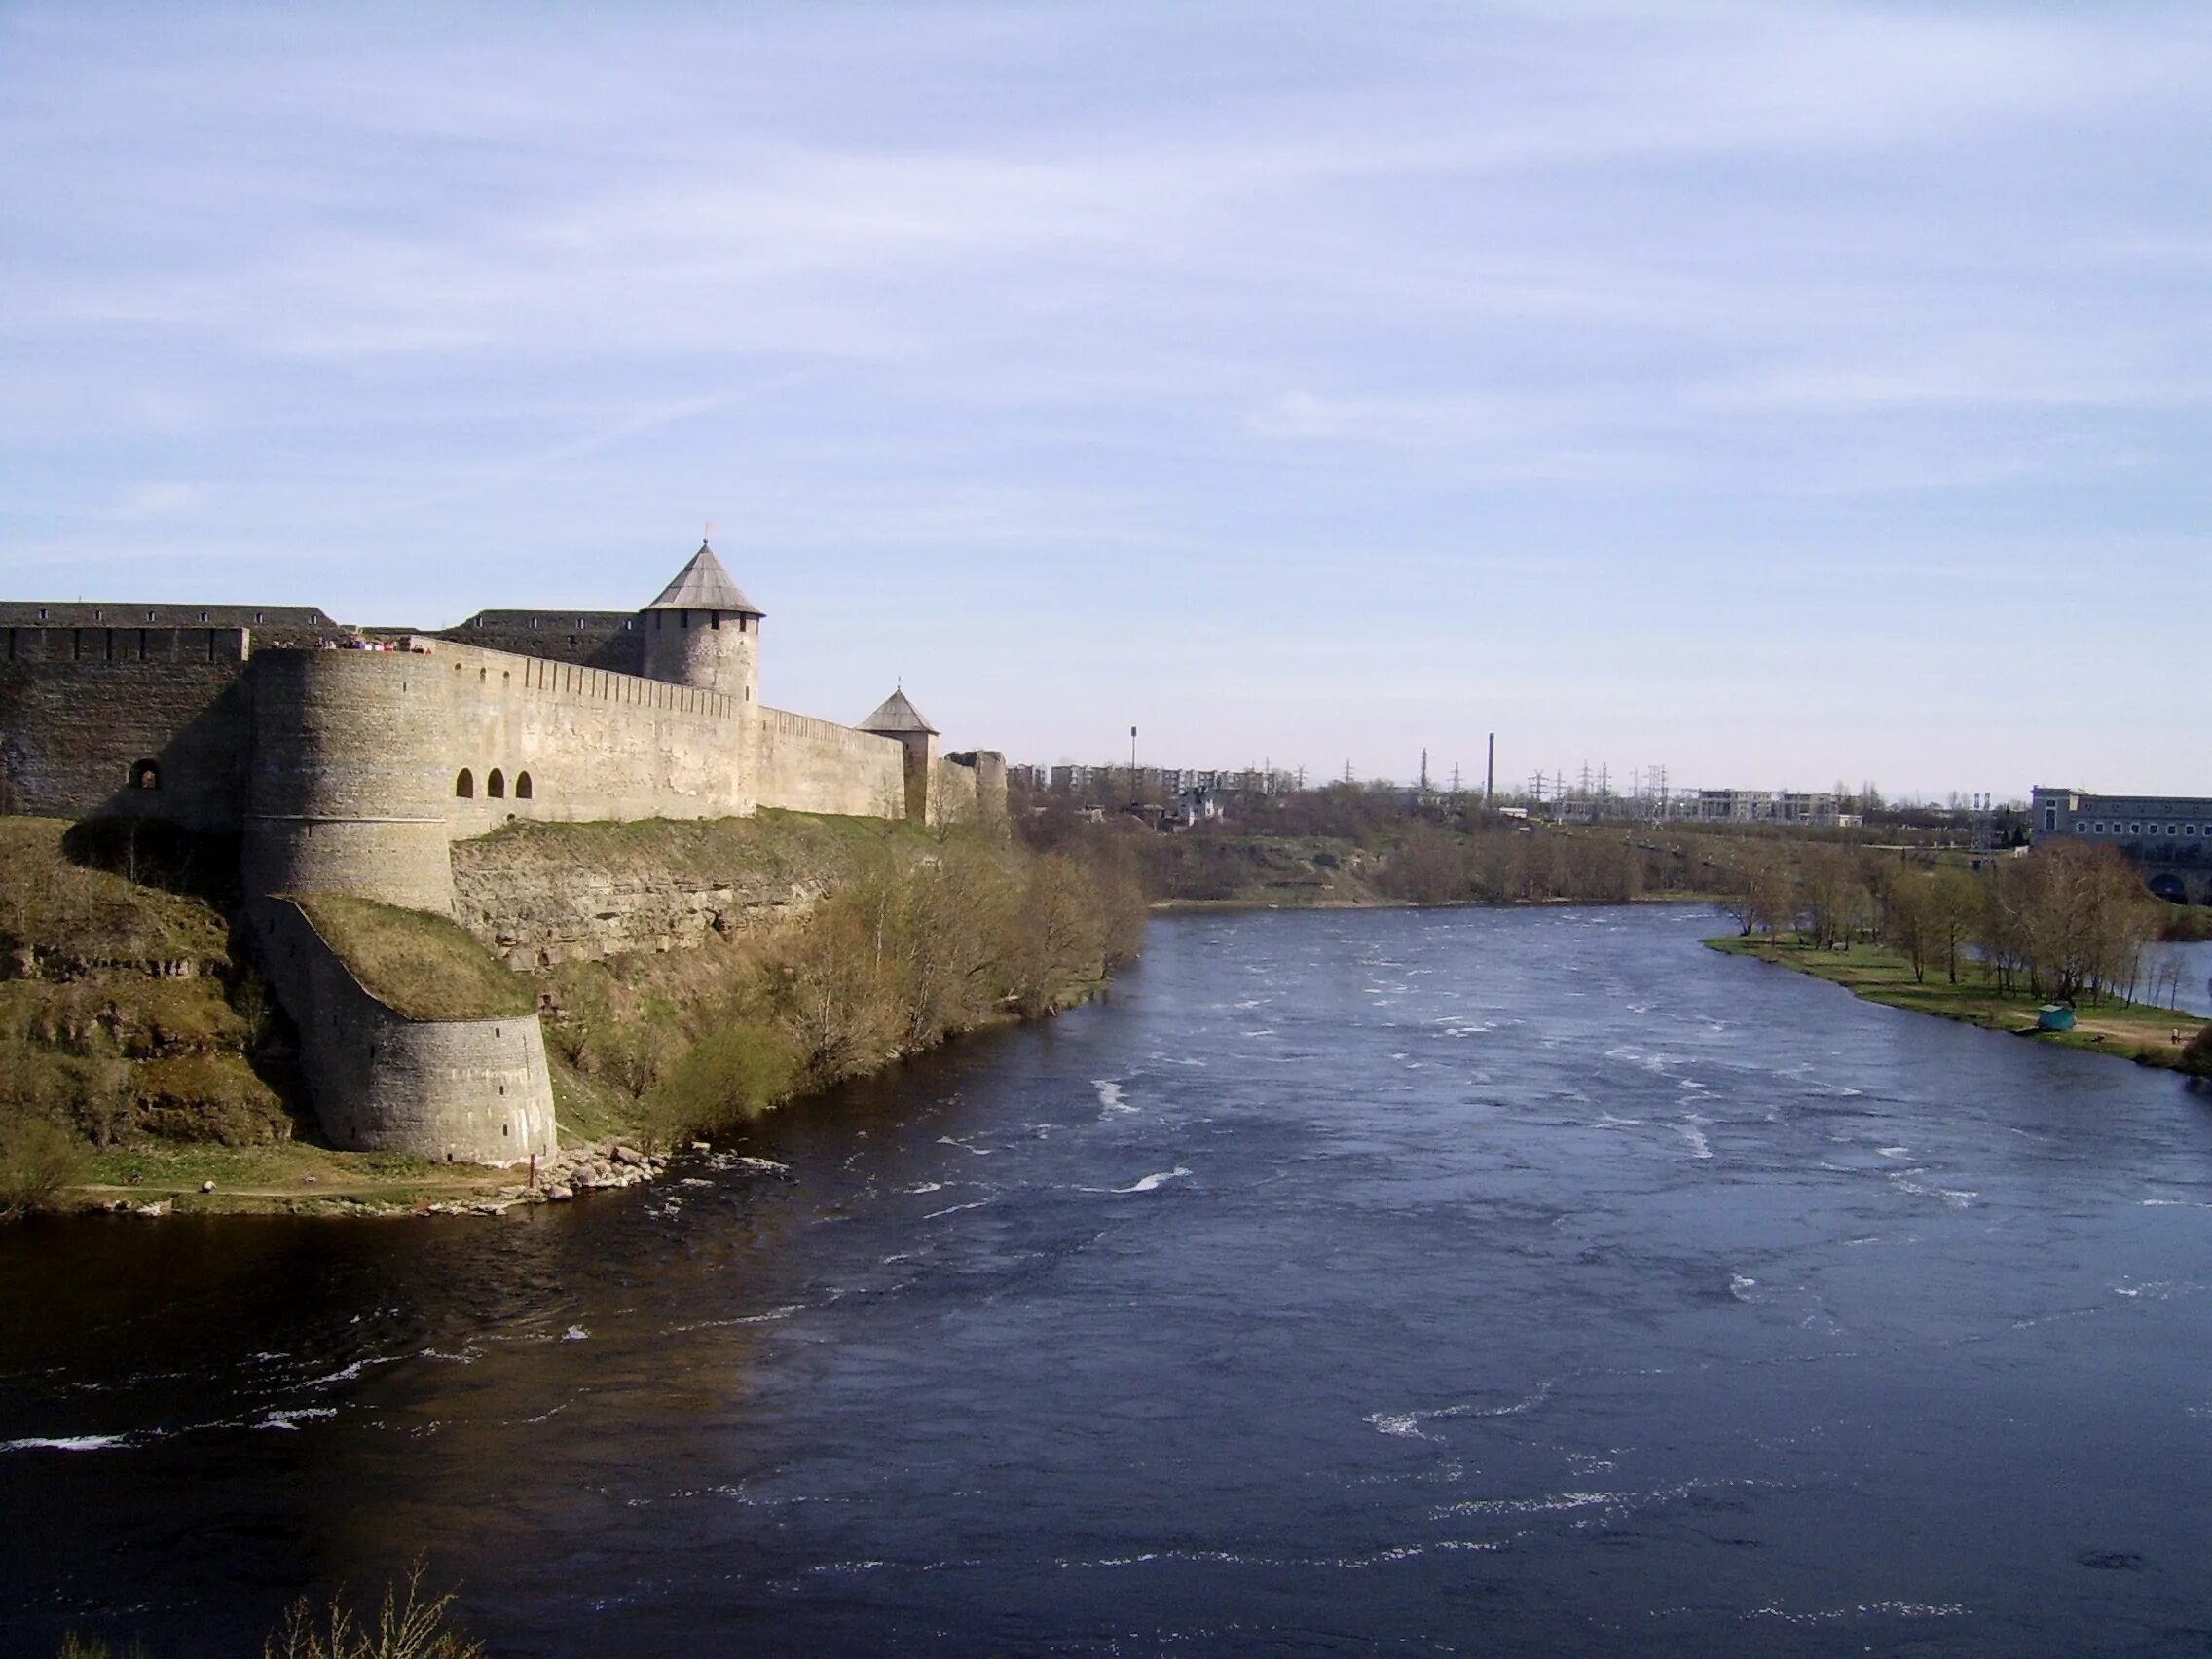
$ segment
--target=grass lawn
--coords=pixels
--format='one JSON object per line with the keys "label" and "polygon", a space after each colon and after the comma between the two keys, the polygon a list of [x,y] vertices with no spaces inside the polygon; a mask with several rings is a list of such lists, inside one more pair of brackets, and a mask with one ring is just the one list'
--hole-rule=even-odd
{"label": "grass lawn", "polygon": [[296,896],[295,901],[363,986],[405,1018],[424,1020],[521,1017],[535,1013],[535,1000],[532,984],[495,960],[483,944],[451,919],[347,895],[316,893]]}
{"label": "grass lawn", "polygon": [[1963,964],[1960,984],[1948,984],[1940,965],[1931,965],[1924,981],[1916,983],[1904,954],[1882,946],[1856,944],[1846,951],[1820,950],[1792,934],[1707,939],[1706,945],[1725,953],[1756,958],[1839,984],[1866,1000],[2027,1036],[2043,1042],[2120,1055],[2150,1065],[2178,1067],[2182,1049],[2207,1022],[2184,1012],[2115,1000],[2078,1006],[2076,1028],[2067,1032],[2040,1032],[2036,1025],[2041,999],[2018,990],[2007,996],[1983,977],[1978,965]]}
{"label": "grass lawn", "polygon": [[[403,1213],[428,1202],[464,1202],[488,1199],[524,1182],[528,1171],[442,1163],[391,1154],[340,1152],[297,1141],[264,1146],[236,1148],[187,1143],[99,1154],[92,1158],[84,1183],[72,1189],[72,1197],[93,1205],[121,1198],[136,1204],[166,1201],[176,1213],[309,1213],[371,1208]],[[212,1194],[200,1191],[205,1181],[216,1183]]]}

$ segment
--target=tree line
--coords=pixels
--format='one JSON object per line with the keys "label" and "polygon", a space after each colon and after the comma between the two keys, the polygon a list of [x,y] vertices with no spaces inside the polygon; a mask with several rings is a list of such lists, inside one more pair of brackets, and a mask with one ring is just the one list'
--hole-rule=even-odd
{"label": "tree line", "polygon": [[560,965],[551,971],[554,1011],[546,1023],[548,1043],[580,1077],[615,1095],[624,1115],[642,1119],[647,1138],[665,1142],[725,1126],[792,1095],[819,1089],[983,1024],[1048,1014],[1088,991],[1141,949],[1147,901],[1131,866],[1107,843],[1036,851],[977,829],[945,830],[921,851],[883,849],[794,924],[690,952]]}
{"label": "tree line", "polygon": [[2008,995],[2017,991],[2052,1001],[2078,1002],[2159,992],[2146,980],[2146,947],[2160,936],[2164,908],[2145,888],[2139,874],[2116,849],[2061,840],[2025,855],[1997,858],[1984,871],[1902,863],[1896,855],[1775,841],[1742,843],[1727,864],[1724,908],[1744,933],[1792,931],[1820,948],[1845,948],[1862,941],[1888,944],[1906,956],[1917,982],[1938,970],[1951,984],[1976,972]]}

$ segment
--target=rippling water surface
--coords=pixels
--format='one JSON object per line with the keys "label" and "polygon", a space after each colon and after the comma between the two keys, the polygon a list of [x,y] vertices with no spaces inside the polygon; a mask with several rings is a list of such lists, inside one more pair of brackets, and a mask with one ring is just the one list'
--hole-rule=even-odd
{"label": "rippling water surface", "polygon": [[662,1184],[495,1223],[99,1222],[0,1235],[0,1650],[49,1654],[65,1625],[146,1639],[158,1658],[245,1651],[300,1588],[377,1581],[421,1546],[498,1654],[994,1652],[2205,1653],[2212,1632],[2212,1099],[2169,1076],[1857,1003],[1832,987],[1700,949],[1712,919],[1681,909],[1261,914],[1166,918],[1111,1002],[954,1051],[784,1115]]}

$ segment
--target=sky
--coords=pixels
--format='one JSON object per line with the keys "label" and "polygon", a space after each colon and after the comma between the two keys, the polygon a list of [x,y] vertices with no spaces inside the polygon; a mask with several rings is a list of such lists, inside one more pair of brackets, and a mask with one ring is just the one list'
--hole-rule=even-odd
{"label": "sky", "polygon": [[1818,788],[1871,779],[1893,795],[2030,788],[2212,793],[2212,10],[2199,5],[1005,4],[147,6],[0,4],[0,598],[315,604],[348,622],[445,627],[485,607],[631,608],[649,601],[705,534],[766,616],[761,693],[770,704],[852,721],[901,682],[949,742],[1037,762],[1139,756],[1166,765],[1305,767],[1309,778],[1477,774],[1494,730],[1501,784],[1604,764],[1616,788],[1663,766],[1672,787]]}

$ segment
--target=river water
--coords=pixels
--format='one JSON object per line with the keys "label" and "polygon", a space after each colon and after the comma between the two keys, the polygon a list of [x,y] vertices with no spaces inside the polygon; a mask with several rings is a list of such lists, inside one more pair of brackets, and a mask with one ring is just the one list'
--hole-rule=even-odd
{"label": "river water", "polygon": [[1859,1003],[1833,987],[1700,948],[1713,918],[1685,909],[1182,915],[1154,922],[1147,960],[1104,1002],[1042,1026],[987,1037],[787,1113],[662,1184],[493,1222],[107,1221],[16,1229],[0,1237],[0,1650],[50,1655],[64,1626],[145,1639],[157,1659],[248,1651],[292,1595],[380,1582],[419,1548],[498,1655],[730,1653],[2205,1653],[2212,1636],[2212,1099],[2172,1076]]}
{"label": "river water", "polygon": [[2212,1017],[2212,940],[2156,944],[2147,948],[2137,995],[2165,1001],[2170,990],[2170,1005],[2205,1017]]}

